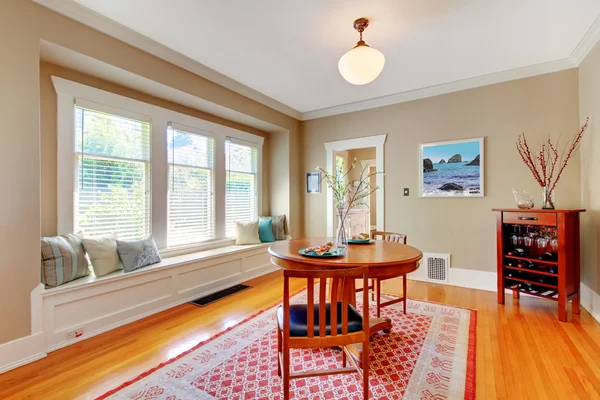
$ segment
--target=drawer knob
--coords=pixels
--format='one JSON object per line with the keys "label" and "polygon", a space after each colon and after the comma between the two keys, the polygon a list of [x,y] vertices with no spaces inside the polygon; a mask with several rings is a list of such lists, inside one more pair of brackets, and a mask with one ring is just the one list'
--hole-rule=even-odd
{"label": "drawer knob", "polygon": [[536,217],[521,217],[523,216],[519,217],[518,216],[518,220],[529,221],[536,221],[539,219]]}

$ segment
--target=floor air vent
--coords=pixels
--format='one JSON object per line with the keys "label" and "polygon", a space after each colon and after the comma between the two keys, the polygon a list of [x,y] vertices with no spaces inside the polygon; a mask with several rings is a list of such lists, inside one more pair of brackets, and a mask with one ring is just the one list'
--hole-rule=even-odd
{"label": "floor air vent", "polygon": [[246,285],[240,284],[228,288],[191,301],[191,303],[196,305],[203,306],[207,305],[223,298],[244,290],[251,287]]}
{"label": "floor air vent", "polygon": [[423,258],[422,264],[426,267],[427,278],[429,281],[440,282],[448,282],[448,273],[450,262],[450,254],[442,254],[424,253]]}

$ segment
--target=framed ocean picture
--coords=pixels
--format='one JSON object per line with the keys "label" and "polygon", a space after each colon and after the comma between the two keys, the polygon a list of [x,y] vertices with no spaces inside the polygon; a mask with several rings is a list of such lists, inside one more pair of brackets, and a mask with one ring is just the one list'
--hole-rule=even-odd
{"label": "framed ocean picture", "polygon": [[421,144],[420,149],[419,171],[420,197],[484,197],[484,138],[474,138],[470,139]]}

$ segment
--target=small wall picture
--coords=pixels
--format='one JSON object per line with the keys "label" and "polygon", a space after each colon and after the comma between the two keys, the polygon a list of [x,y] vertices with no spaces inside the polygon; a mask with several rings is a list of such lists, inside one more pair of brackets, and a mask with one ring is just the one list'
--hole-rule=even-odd
{"label": "small wall picture", "polygon": [[307,183],[306,181],[307,189],[307,193],[312,194],[321,192],[321,177],[320,172],[309,172],[311,173],[307,173]]}
{"label": "small wall picture", "polygon": [[419,173],[420,177],[420,197],[484,197],[484,138],[470,139],[421,144],[420,149]]}

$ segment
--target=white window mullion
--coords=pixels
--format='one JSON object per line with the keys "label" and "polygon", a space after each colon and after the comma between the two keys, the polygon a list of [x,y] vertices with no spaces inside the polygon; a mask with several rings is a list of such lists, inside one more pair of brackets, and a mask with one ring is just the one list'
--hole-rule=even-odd
{"label": "white window mullion", "polygon": [[215,235],[218,240],[226,237],[226,196],[226,170],[225,149],[226,141],[224,136],[218,136],[216,140],[215,167],[215,190],[214,194],[215,204],[215,220],[216,226]]}
{"label": "white window mullion", "polygon": [[168,120],[161,115],[153,118],[152,133],[152,231],[152,235],[159,249],[163,249],[167,248],[168,215],[168,193],[169,171],[167,152],[167,138]]}

